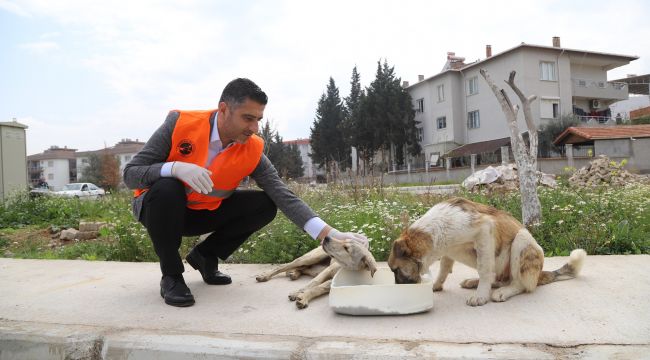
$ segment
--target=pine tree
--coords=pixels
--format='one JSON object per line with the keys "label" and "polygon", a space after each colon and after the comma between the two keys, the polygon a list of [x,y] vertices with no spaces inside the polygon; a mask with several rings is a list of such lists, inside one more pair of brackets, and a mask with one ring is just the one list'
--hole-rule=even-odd
{"label": "pine tree", "polygon": [[341,132],[344,138],[347,148],[353,147],[357,148],[357,159],[350,159],[355,162],[356,162],[358,170],[358,159],[362,150],[360,147],[361,142],[360,137],[363,124],[362,123],[360,107],[362,100],[364,96],[364,92],[361,87],[360,80],[360,76],[355,65],[353,69],[350,84],[351,86],[350,95],[345,98],[345,116],[344,120],[340,126]]}
{"label": "pine tree", "polygon": [[269,122],[268,120],[263,123],[261,131],[259,135],[264,141],[264,151],[263,151],[266,156],[269,157],[270,146],[273,140],[275,133],[275,132],[271,127],[270,120]]}
{"label": "pine tree", "polygon": [[297,145],[296,144],[292,144],[285,147],[286,151],[287,165],[287,173],[290,178],[301,178],[304,174],[304,169],[301,155]]}
{"label": "pine tree", "polygon": [[390,157],[394,155],[395,159],[388,162],[394,162],[400,165],[404,163],[404,156],[405,150],[412,155],[420,154],[420,146],[417,140],[417,132],[415,116],[410,95],[401,86],[401,79],[396,77],[393,67],[389,67],[387,61],[378,61],[376,77],[367,90],[367,97],[362,106],[367,119],[371,119],[375,129],[374,142],[375,150],[383,149],[388,152]]}
{"label": "pine tree", "polygon": [[302,159],[296,145],[293,148],[289,145],[283,143],[283,139],[276,130],[271,127],[270,121],[266,121],[262,126],[262,129],[259,135],[265,140],[264,153],[274,166],[282,178],[291,178],[295,179],[303,176],[304,172],[303,168]]}
{"label": "pine tree", "polygon": [[322,95],[319,101],[315,119],[311,131],[312,160],[320,166],[324,166],[328,173],[332,174],[337,166],[343,171],[350,165],[350,151],[343,136],[340,126],[345,116],[345,110],[334,80],[330,77],[326,93]]}

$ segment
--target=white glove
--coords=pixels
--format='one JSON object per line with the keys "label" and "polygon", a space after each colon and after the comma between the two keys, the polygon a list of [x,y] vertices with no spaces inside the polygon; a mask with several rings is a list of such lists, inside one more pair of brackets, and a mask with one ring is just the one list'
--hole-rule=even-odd
{"label": "white glove", "polygon": [[366,248],[367,249],[369,245],[369,241],[364,235],[356,233],[350,232],[341,233],[341,232],[334,228],[333,228],[328,232],[327,236],[339,240],[348,240],[356,242],[357,244]]}
{"label": "white glove", "polygon": [[175,161],[172,166],[171,172],[172,176],[184,182],[188,185],[195,191],[199,193],[207,194],[211,192],[213,187],[213,183],[210,177],[212,171],[194,164],[190,163]]}

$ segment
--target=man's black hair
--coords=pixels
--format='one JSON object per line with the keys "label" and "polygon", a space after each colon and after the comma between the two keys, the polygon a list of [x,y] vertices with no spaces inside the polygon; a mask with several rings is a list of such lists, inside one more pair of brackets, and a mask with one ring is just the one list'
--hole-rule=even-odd
{"label": "man's black hair", "polygon": [[246,78],[237,78],[227,84],[223,91],[219,102],[225,102],[231,106],[236,106],[242,104],[247,98],[263,105],[266,105],[268,100],[267,96],[261,88],[252,81]]}

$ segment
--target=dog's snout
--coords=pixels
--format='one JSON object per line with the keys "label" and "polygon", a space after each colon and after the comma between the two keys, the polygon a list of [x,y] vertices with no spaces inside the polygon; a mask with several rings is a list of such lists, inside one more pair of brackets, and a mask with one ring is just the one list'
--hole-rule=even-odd
{"label": "dog's snout", "polygon": [[416,283],[417,281],[401,274],[402,273],[398,270],[394,270],[395,282],[397,284],[409,284]]}

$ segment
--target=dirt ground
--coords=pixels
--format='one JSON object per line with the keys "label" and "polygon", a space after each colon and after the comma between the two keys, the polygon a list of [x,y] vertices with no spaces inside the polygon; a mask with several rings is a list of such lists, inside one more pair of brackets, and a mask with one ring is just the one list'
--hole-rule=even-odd
{"label": "dirt ground", "polygon": [[48,228],[39,228],[31,226],[17,229],[4,229],[0,230],[0,256],[7,257],[13,257],[14,254],[33,251],[37,251],[48,248],[52,239],[52,234]]}

